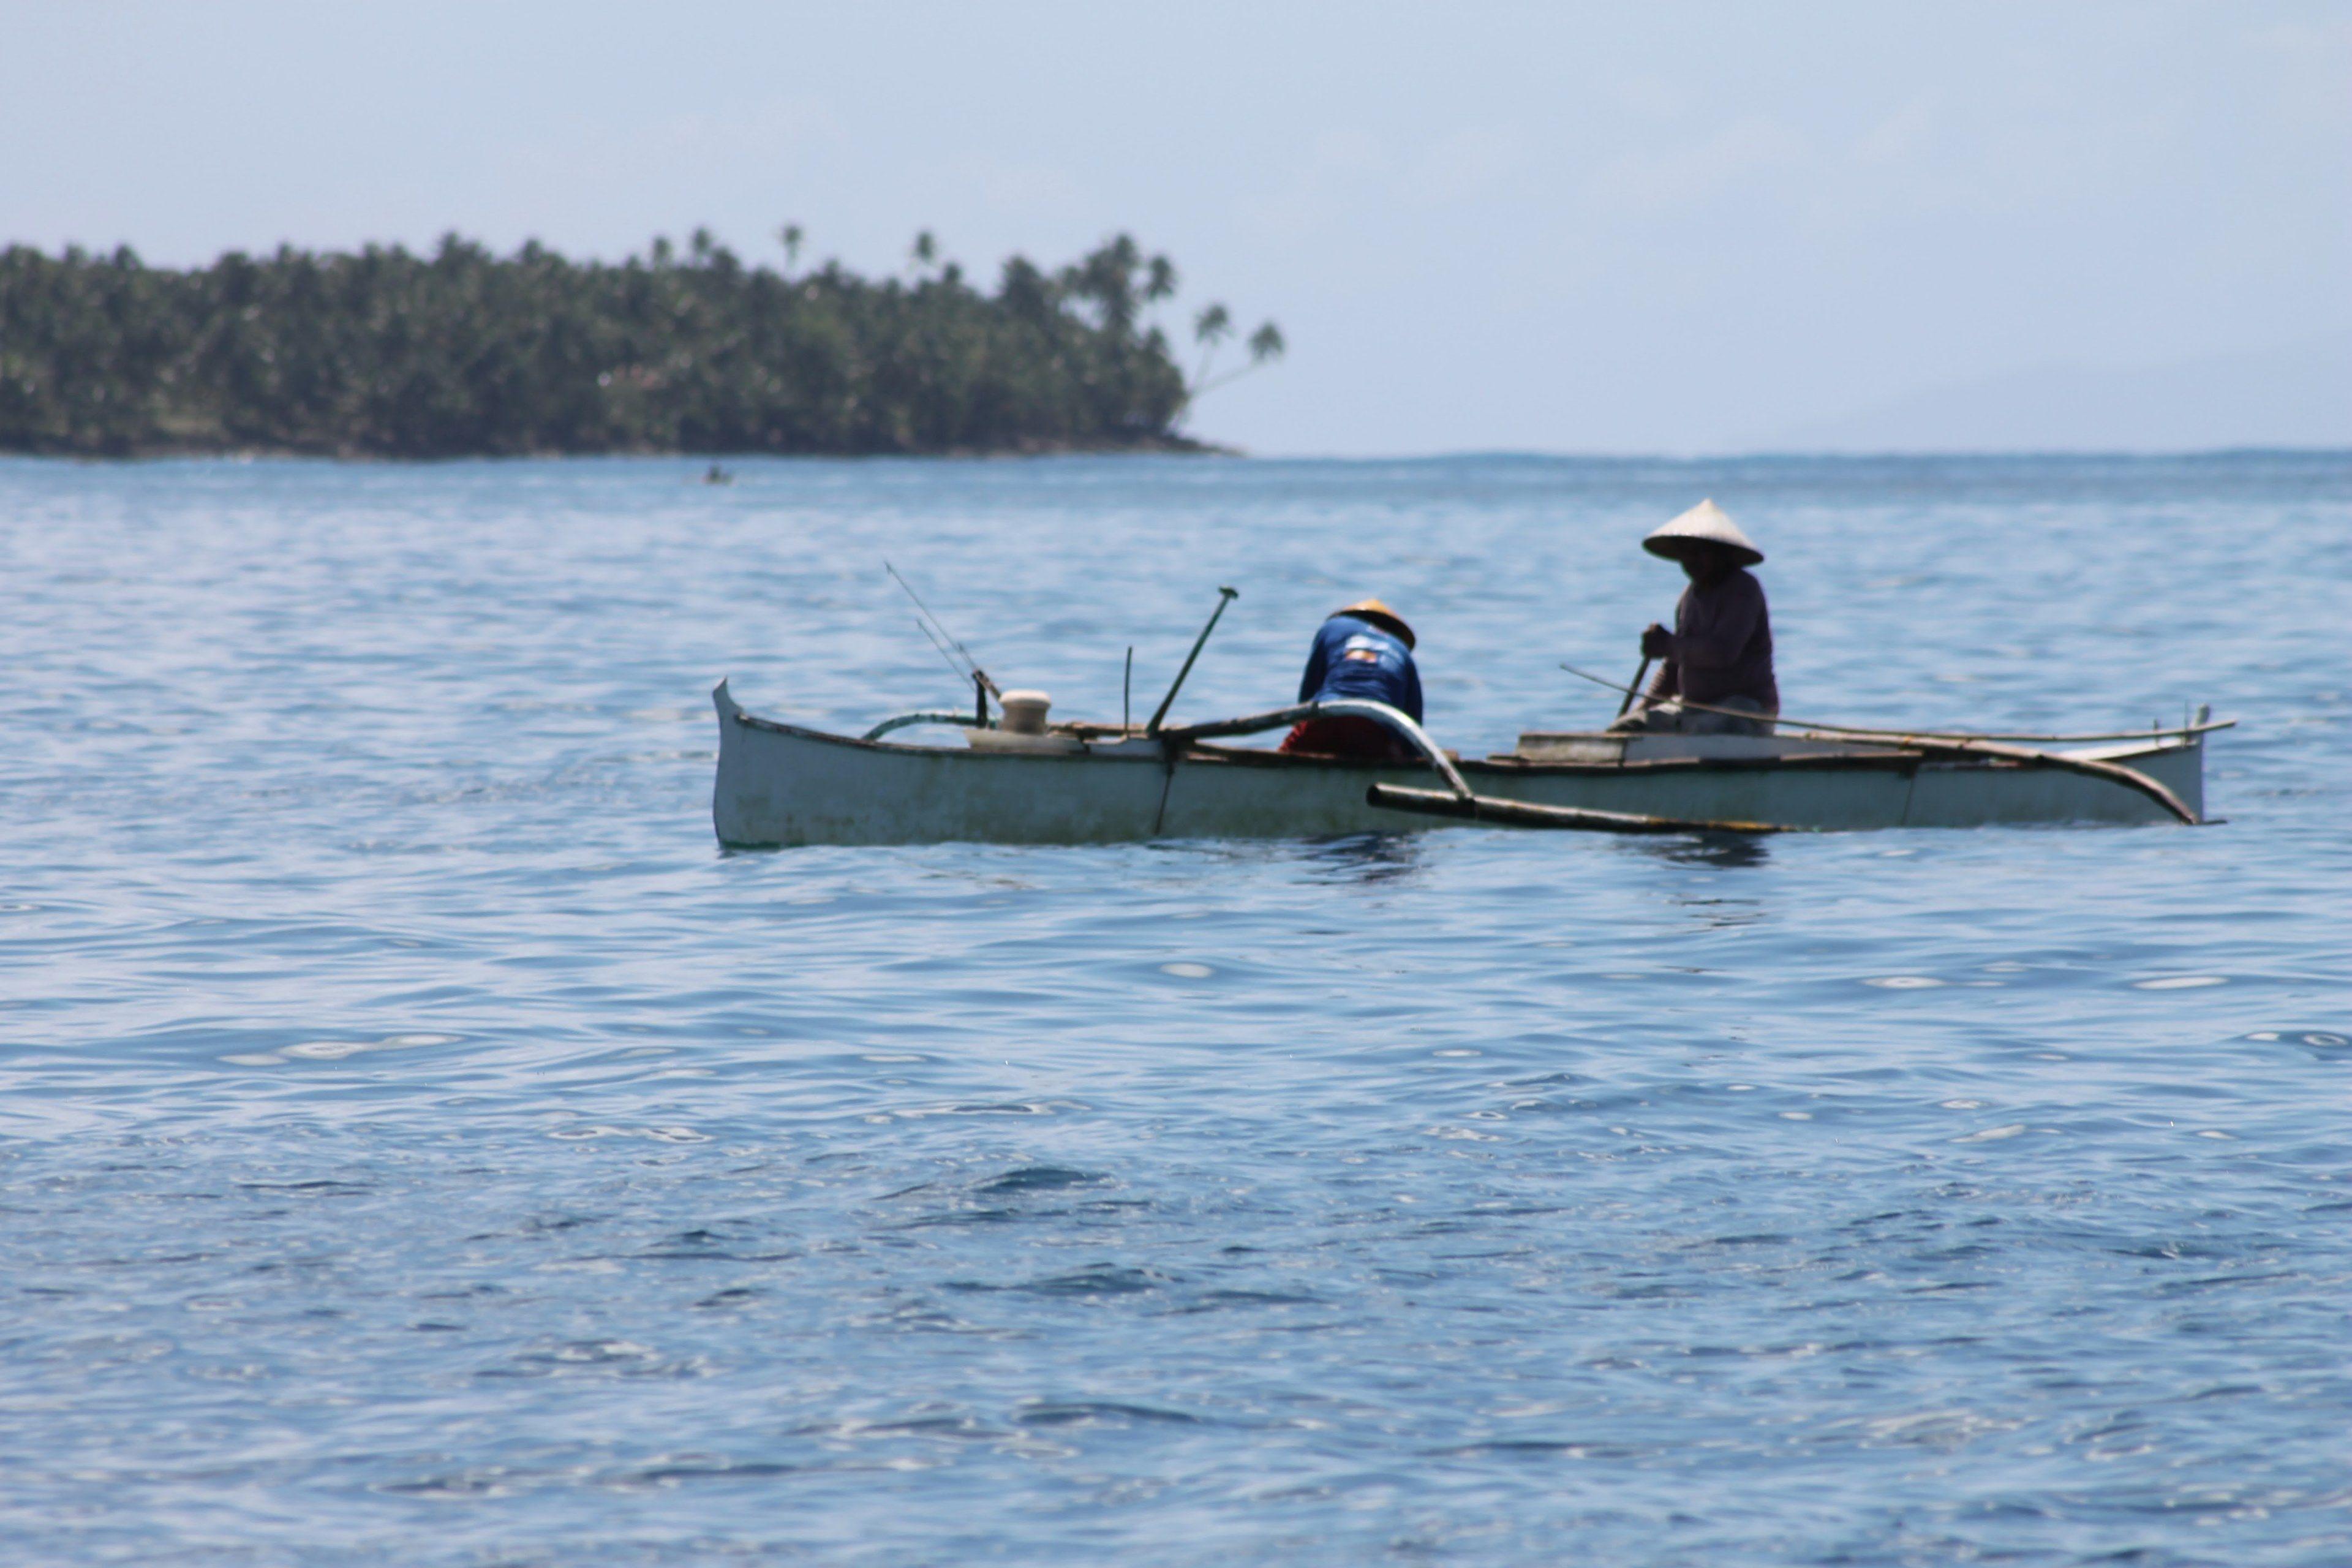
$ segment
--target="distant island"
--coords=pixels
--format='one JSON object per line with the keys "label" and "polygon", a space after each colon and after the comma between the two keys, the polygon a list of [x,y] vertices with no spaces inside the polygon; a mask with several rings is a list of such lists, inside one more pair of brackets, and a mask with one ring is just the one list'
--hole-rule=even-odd
{"label": "distant island", "polygon": [[916,239],[904,277],[867,279],[834,262],[796,273],[802,232],[782,229],[782,267],[751,266],[698,230],[682,254],[666,238],[622,262],[572,261],[532,242],[507,258],[452,235],[429,255],[372,246],[355,253],[228,254],[200,269],[148,268],[127,247],[106,256],[14,246],[0,253],[0,452],[92,457],[244,452],[410,458],[598,453],[857,455],[1207,449],[1175,428],[1200,393],[1283,353],[1282,334],[1268,321],[1245,341],[1246,363],[1212,379],[1216,353],[1234,329],[1223,305],[1202,308],[1190,323],[1200,364],[1188,379],[1165,332],[1145,318],[1177,290],[1175,267],[1121,235],[1058,271],[1008,258],[992,292],[975,289],[926,233]]}

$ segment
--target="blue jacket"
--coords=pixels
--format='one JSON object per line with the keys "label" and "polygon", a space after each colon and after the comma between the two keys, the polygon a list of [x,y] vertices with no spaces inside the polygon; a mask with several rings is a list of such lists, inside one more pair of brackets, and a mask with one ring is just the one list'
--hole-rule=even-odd
{"label": "blue jacket", "polygon": [[1350,616],[1338,615],[1326,619],[1317,635],[1299,687],[1300,702],[1332,697],[1371,699],[1396,708],[1419,723],[1423,717],[1423,697],[1415,662],[1403,640],[1374,623]]}

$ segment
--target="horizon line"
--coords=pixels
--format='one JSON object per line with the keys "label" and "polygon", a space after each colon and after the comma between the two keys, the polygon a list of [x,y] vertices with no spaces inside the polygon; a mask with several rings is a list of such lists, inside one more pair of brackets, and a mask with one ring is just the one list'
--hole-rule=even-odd
{"label": "horizon line", "polygon": [[2352,458],[2352,443],[2325,446],[2243,444],[2220,447],[1819,449],[1759,447],[1695,453],[1649,450],[1552,450],[1510,447],[1391,453],[1256,452],[1213,444],[1198,452],[1076,450],[1065,452],[809,453],[707,450],[451,455],[418,458],[269,451],[163,452],[114,456],[0,450],[0,463],[119,466],[173,463],[291,463],[404,467],[479,463],[590,462],[879,463],[985,463],[1076,461],[1144,461],[1181,463],[1213,458],[1253,462],[1425,463],[1490,461],[1699,465],[1741,462],[2147,461]]}

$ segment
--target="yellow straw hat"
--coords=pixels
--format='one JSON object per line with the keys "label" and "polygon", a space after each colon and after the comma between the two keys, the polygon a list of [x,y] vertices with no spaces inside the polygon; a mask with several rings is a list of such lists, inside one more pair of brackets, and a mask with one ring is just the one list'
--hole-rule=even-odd
{"label": "yellow straw hat", "polygon": [[1410,650],[1416,646],[1415,636],[1409,625],[1382,601],[1377,598],[1366,598],[1332,612],[1333,616],[1349,616],[1373,622],[1392,632],[1402,639]]}
{"label": "yellow straw hat", "polygon": [[1766,556],[1710,499],[1682,513],[1650,533],[1643,542],[1643,548],[1651,553],[1671,560],[1682,561],[1688,542],[1700,542],[1720,545],[1738,559],[1743,567],[1760,563]]}

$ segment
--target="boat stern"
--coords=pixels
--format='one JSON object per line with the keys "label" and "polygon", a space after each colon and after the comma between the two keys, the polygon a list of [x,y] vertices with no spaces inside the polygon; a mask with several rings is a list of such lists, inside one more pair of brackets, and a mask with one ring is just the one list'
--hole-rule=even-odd
{"label": "boat stern", "polygon": [[[2203,754],[2206,731],[2192,729],[2186,731],[2163,735],[2153,741],[2136,741],[2067,751],[2063,754],[2078,760],[2110,763],[2143,774],[2172,793],[2201,824],[2209,820],[2204,795]],[[2159,813],[2150,820],[2170,820]]]}

